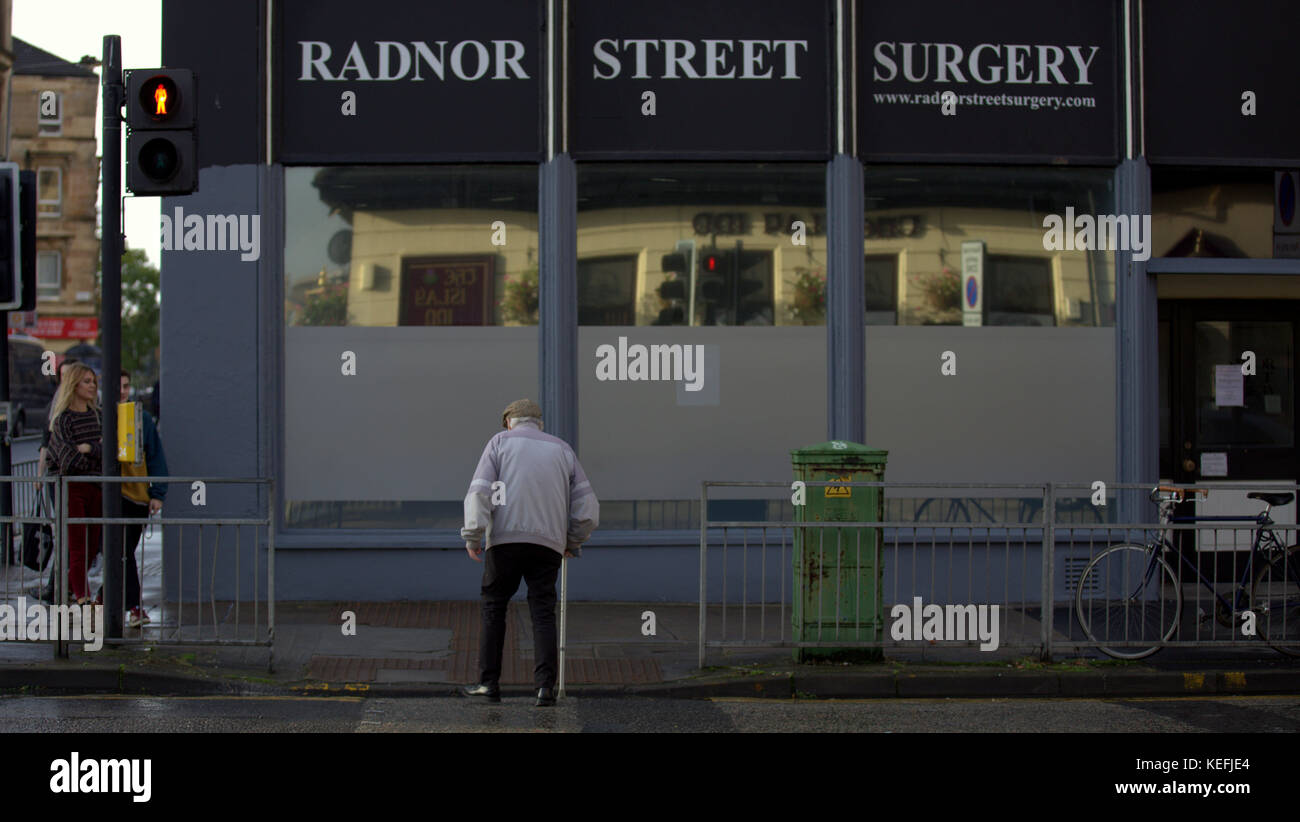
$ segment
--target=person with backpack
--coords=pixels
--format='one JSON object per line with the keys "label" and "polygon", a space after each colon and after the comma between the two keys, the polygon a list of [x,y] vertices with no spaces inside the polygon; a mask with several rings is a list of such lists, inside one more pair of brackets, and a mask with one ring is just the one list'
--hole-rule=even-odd
{"label": "person with backpack", "polygon": [[[123,539],[125,596],[124,607],[128,609],[127,627],[139,627],[151,621],[141,602],[141,584],[135,553],[148,517],[161,510],[167,489],[164,483],[122,483],[122,516],[142,520],[125,526]],[[144,464],[122,463],[121,468],[122,476],[167,476],[168,470],[161,439],[152,415],[147,411],[141,411],[142,429],[138,435],[145,454]],[[129,372],[122,368],[120,375],[120,403],[129,401],[131,377]]]}

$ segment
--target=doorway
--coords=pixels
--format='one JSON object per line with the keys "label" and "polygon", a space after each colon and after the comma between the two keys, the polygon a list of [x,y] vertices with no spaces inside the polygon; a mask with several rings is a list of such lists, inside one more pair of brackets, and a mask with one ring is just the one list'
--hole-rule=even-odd
{"label": "doorway", "polygon": [[[1209,482],[1268,482],[1295,483],[1299,475],[1295,354],[1300,344],[1300,300],[1158,300],[1158,321],[1161,477],[1182,485]],[[1215,552],[1226,566],[1241,567],[1232,552],[1250,549],[1249,532],[1181,531],[1176,544],[1189,556]],[[1215,491],[1203,502],[1187,504],[1180,514],[1243,515],[1262,511],[1260,502],[1248,499],[1245,491]],[[1273,509],[1272,518],[1278,523],[1295,523],[1295,502]]]}

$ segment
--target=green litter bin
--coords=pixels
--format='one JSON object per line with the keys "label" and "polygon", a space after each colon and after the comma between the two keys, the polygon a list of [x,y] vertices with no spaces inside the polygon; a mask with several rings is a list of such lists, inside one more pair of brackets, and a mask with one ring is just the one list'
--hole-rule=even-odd
{"label": "green litter bin", "polygon": [[[819,642],[852,641],[880,641],[883,637],[883,607],[880,596],[882,574],[881,529],[858,527],[796,527],[793,544],[794,595],[793,602],[793,634],[795,641]],[[846,441],[832,441],[790,451],[795,479],[807,482],[883,482],[887,452]],[[883,520],[883,488],[805,487],[805,504],[795,506],[796,523],[840,522],[879,522]],[[884,658],[881,648],[838,648],[829,646],[794,648],[796,662],[816,660],[871,661]]]}

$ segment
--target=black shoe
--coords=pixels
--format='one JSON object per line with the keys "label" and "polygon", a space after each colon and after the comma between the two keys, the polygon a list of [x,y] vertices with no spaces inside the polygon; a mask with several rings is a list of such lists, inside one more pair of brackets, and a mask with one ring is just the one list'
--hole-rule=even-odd
{"label": "black shoe", "polygon": [[501,702],[499,689],[485,685],[479,684],[480,685],[466,686],[460,690],[464,696],[475,698],[481,698],[485,701],[491,703],[497,703]]}
{"label": "black shoe", "polygon": [[40,602],[47,604],[54,604],[55,597],[55,593],[53,589],[48,587],[43,587],[40,592],[39,597]]}
{"label": "black shoe", "polygon": [[548,688],[540,688],[537,693],[537,698],[535,704],[536,707],[553,706],[557,703],[554,689]]}

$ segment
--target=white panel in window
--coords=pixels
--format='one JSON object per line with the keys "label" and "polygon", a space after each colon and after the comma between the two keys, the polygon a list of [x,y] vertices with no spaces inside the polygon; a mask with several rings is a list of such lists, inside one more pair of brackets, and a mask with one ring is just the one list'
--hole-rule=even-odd
{"label": "white panel in window", "polygon": [[37,280],[38,298],[45,299],[58,299],[61,292],[61,253],[56,251],[43,251],[37,253]]}

